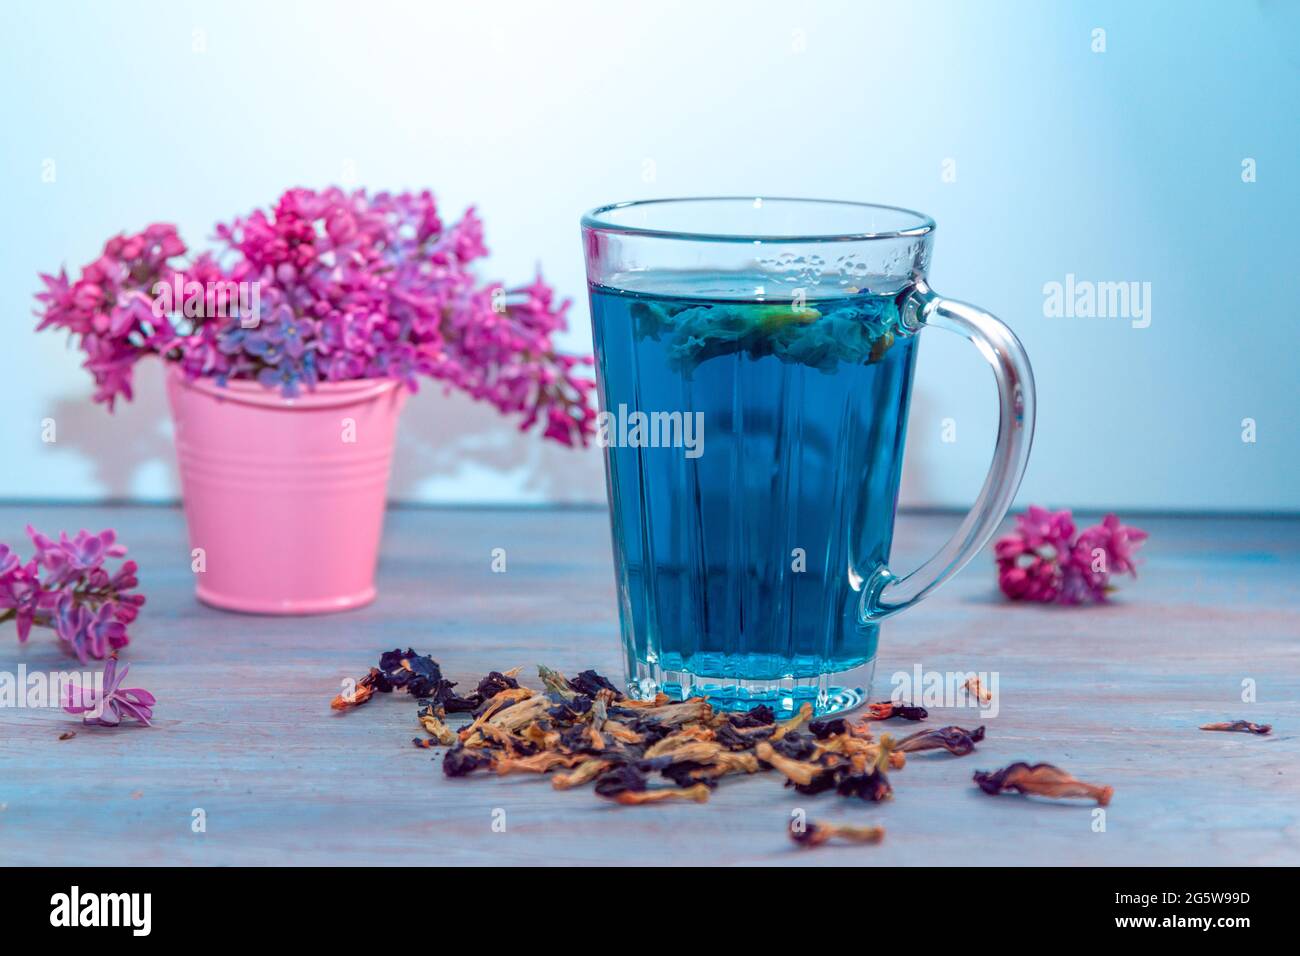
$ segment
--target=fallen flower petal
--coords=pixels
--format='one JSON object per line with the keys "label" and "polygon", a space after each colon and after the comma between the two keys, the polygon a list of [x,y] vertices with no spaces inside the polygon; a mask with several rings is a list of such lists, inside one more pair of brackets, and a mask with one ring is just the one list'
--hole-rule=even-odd
{"label": "fallen flower petal", "polygon": [[988,703],[992,701],[992,694],[983,685],[978,675],[973,675],[965,682],[964,686],[976,699],[979,703]]}
{"label": "fallen flower petal", "polygon": [[984,792],[993,795],[1009,790],[1013,790],[1026,795],[1037,795],[1052,798],[1086,797],[1095,800],[1098,805],[1107,806],[1113,793],[1113,787],[1095,785],[1082,782],[1059,768],[1046,763],[1032,764],[1018,762],[996,771],[976,771],[973,779]]}
{"label": "fallen flower petal", "polygon": [[1270,733],[1272,728],[1269,724],[1258,724],[1244,720],[1235,720],[1237,721],[1212,723],[1200,726],[1200,730],[1211,731],[1240,732],[1266,735]]}
{"label": "fallen flower petal", "polygon": [[868,703],[868,719],[874,721],[883,721],[896,718],[914,721],[920,721],[928,718],[928,711],[922,706],[912,706],[890,701]]}
{"label": "fallen flower petal", "polygon": [[790,838],[799,845],[810,848],[823,845],[834,838],[846,843],[859,845],[879,844],[885,836],[884,826],[859,826],[816,823],[809,821],[804,825],[792,819],[789,829]]}
{"label": "fallen flower petal", "polygon": [[129,665],[123,665],[118,671],[116,655],[107,660],[103,673],[102,690],[97,692],[94,688],[82,688],[74,680],[66,687],[63,702],[63,709],[70,714],[83,715],[83,723],[90,726],[117,726],[125,716],[151,727],[152,707],[157,701],[151,693],[139,688],[121,688],[121,683],[129,670]]}
{"label": "fallen flower petal", "polygon": [[894,743],[894,750],[905,753],[942,749],[957,756],[967,755],[975,749],[975,744],[983,740],[986,731],[983,725],[970,732],[954,725],[938,729],[916,732]]}
{"label": "fallen flower petal", "polygon": [[636,805],[673,800],[683,800],[701,803],[707,802],[710,795],[709,787],[701,783],[686,788],[674,789],[665,788],[661,789],[637,791],[628,790],[618,793],[613,799],[618,803],[625,805]]}

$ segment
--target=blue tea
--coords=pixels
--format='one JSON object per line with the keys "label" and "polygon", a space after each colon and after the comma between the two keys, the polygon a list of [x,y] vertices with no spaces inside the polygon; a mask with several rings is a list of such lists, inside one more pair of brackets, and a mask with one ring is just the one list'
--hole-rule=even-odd
{"label": "blue tea", "polygon": [[[842,292],[820,298],[767,295],[761,277],[679,274],[641,275],[635,291],[590,285],[601,403],[600,441],[605,447],[620,612],[630,693],[635,697],[707,695],[722,707],[747,708],[763,702],[786,714],[809,700],[820,713],[861,703],[876,652],[878,625],[858,621],[862,586],[889,558],[917,339],[900,330],[900,296]],[[738,300],[737,287],[756,291]]]}

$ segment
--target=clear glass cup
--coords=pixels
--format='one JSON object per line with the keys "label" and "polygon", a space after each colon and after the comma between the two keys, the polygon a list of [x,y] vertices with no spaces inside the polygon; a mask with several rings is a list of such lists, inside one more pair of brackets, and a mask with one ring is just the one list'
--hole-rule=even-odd
{"label": "clear glass cup", "polygon": [[[592,210],[582,220],[601,405],[597,439],[604,448],[628,694],[636,698],[706,696],[718,707],[745,710],[762,703],[787,716],[809,701],[819,715],[851,709],[868,699],[881,621],[917,603],[964,566],[991,537],[1012,502],[1027,463],[1034,421],[1034,387],[1029,361],[1014,334],[990,313],[934,293],[926,279],[936,225],[929,217],[908,210],[862,203],[776,198],[726,197],[621,203]],[[996,378],[1001,416],[992,466],[975,504],[947,544],[921,567],[900,577],[888,567],[918,333],[933,326],[968,337],[991,364]]]}

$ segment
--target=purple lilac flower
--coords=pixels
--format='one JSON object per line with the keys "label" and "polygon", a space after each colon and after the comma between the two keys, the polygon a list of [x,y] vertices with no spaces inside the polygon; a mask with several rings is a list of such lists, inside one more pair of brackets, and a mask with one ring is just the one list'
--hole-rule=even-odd
{"label": "purple lilac flower", "polygon": [[129,642],[128,627],[137,617],[146,598],[133,590],[138,586],[136,562],[126,560],[111,574],[104,561],[123,557],[127,550],[116,542],[115,532],[108,530],[95,535],[83,530],[73,538],[62,532],[56,541],[28,526],[28,532],[37,553],[24,565],[10,547],[0,544],[0,623],[14,619],[20,643],[27,640],[33,625],[52,629],[74,655],[84,664],[90,657],[101,658]]}
{"label": "purple lilac flower", "polygon": [[5,559],[5,568],[0,573],[0,622],[9,619],[15,620],[19,643],[25,643],[29,636],[31,628],[41,612],[48,604],[46,592],[41,587],[38,564],[34,559],[25,565],[13,559],[13,553],[5,548],[10,557]]}
{"label": "purple lilac flower", "polygon": [[1018,516],[1016,530],[995,542],[995,554],[999,571],[999,587],[1009,599],[1071,605],[1105,602],[1114,588],[1110,581],[1111,574],[1129,574],[1136,577],[1134,554],[1148,536],[1146,532],[1124,524],[1113,514],[1106,515],[1102,522],[1075,535],[1075,524],[1069,511],[1052,512],[1032,505],[1026,513]]}
{"label": "purple lilac flower", "polygon": [[119,670],[116,655],[109,657],[104,666],[102,691],[97,694],[93,688],[82,688],[74,682],[64,690],[63,709],[70,714],[81,714],[86,725],[116,727],[124,717],[136,720],[147,726],[151,725],[153,705],[157,702],[153,694],[139,688],[125,688],[120,687],[129,670],[129,665],[123,664]]}
{"label": "purple lilac flower", "polygon": [[[75,282],[64,273],[43,276],[39,328],[60,328],[72,335],[87,356],[85,364],[96,380],[95,399],[112,407],[117,397],[131,398],[133,365],[145,355],[159,353],[193,378],[256,380],[289,396],[318,382],[392,376],[414,390],[425,376],[521,417],[523,429],[545,421],[544,436],[566,444],[586,443],[594,432],[594,381],[585,371],[592,357],[563,354],[552,340],[566,325],[567,300],[559,301],[540,277],[518,289],[479,284],[471,265],[487,254],[481,221],[472,207],[457,223],[444,224],[432,194],[289,189],[269,211],[258,210],[215,229],[231,265],[223,266],[210,253],[179,261],[188,252],[173,226],[155,223],[140,234],[115,236]],[[155,314],[150,289],[183,278],[210,290],[216,285],[257,283],[265,319],[256,329],[243,328],[238,317],[214,314],[215,293],[205,293],[205,315]]]}

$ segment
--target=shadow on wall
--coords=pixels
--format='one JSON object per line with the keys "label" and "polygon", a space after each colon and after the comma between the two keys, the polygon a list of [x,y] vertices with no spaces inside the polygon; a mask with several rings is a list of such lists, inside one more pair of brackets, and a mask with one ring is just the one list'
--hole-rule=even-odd
{"label": "shadow on wall", "polygon": [[[542,438],[540,432],[520,433],[514,418],[506,419],[490,406],[428,383],[408,402],[401,421],[389,493],[391,500],[404,503],[605,504],[605,493],[602,458],[598,448],[570,449]],[[110,414],[83,395],[60,399],[54,410],[59,439],[54,446],[42,446],[41,454],[66,454],[69,448],[92,464],[90,475],[101,499],[178,499],[180,494],[162,369],[154,362],[138,369],[135,399]],[[917,426],[930,421],[934,409],[923,390],[914,390],[910,418],[913,424],[900,490],[900,504],[913,505],[927,501],[931,449],[918,437]]]}
{"label": "shadow on wall", "polygon": [[71,449],[90,464],[86,480],[94,485],[83,492],[86,496],[114,500],[142,499],[158,500],[179,498],[179,483],[172,439],[172,428],[160,363],[149,361],[138,366],[134,379],[135,398],[129,402],[119,401],[112,413],[90,399],[88,392],[59,398],[51,415],[56,424],[57,440],[53,445],[42,445],[39,454],[50,456],[64,454]]}
{"label": "shadow on wall", "polygon": [[455,392],[446,393],[435,383],[427,383],[409,400],[403,414],[389,495],[395,501],[450,503],[490,502],[544,504],[603,504],[605,500],[603,462],[596,446],[572,449],[542,437],[540,429],[524,433],[517,426],[518,417],[505,418],[491,406]]}
{"label": "shadow on wall", "polygon": [[[605,503],[603,467],[598,448],[570,449],[541,438],[540,432],[521,433],[513,419],[505,419],[490,406],[456,393],[446,394],[434,383],[425,383],[407,404],[402,417],[389,492],[393,501],[423,503]],[[57,426],[57,442],[39,446],[38,455],[75,454],[89,463],[87,495],[108,500],[175,500],[181,495],[161,363],[148,362],[136,369],[134,401],[120,402],[112,414],[82,394],[59,399],[51,414]]]}

